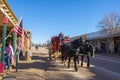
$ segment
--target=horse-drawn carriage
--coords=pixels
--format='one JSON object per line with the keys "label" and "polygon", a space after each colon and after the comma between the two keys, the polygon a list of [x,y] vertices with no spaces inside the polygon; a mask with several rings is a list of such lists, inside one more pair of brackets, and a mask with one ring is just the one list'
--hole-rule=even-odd
{"label": "horse-drawn carriage", "polygon": [[49,58],[51,59],[53,57],[55,61],[57,59],[55,58],[61,57],[61,51],[60,53],[61,48],[61,44],[62,46],[65,42],[66,43],[70,42],[70,38],[67,36],[63,37],[65,38],[61,37],[61,34],[58,35],[60,36],[55,36],[51,37],[51,42],[49,48]]}
{"label": "horse-drawn carriage", "polygon": [[82,37],[79,38],[73,41],[70,41],[70,38],[67,36],[65,36],[61,33],[60,32],[59,36],[55,36],[51,38],[51,42],[49,52],[49,56],[51,59],[53,55],[55,61],[57,57],[61,57],[62,62],[65,63],[66,63],[67,58],[68,60],[68,69],[70,66],[70,62],[72,57],[74,61],[73,61],[75,66],[74,67],[76,71],[78,70],[77,67],[76,61],[80,62],[79,61],[79,56],[81,56],[81,66],[83,66],[83,60],[84,56],[87,56],[87,65],[89,68],[90,64],[90,57],[93,56],[94,56],[94,51],[93,46],[89,43],[90,42],[86,40],[85,42],[82,38]]}

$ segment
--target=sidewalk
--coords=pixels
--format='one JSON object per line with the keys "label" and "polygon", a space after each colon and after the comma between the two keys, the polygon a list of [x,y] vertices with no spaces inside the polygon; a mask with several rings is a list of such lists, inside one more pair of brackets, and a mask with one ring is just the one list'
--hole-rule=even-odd
{"label": "sidewalk", "polygon": [[11,69],[13,70],[7,75],[6,76],[3,80],[44,80],[44,67],[46,66],[42,61],[46,58],[39,58],[38,54],[36,53],[34,53],[33,58],[33,60],[32,61],[20,60],[18,64],[18,71],[17,73],[15,69]]}
{"label": "sidewalk", "polygon": [[4,75],[4,73],[0,73],[0,80],[2,80],[2,79]]}
{"label": "sidewalk", "polygon": [[[48,76],[48,72],[46,72],[46,70],[51,69],[52,66],[53,68],[56,67],[56,66],[53,61],[50,62],[47,57],[48,57],[48,54],[46,50],[44,49],[40,51],[41,50],[37,50],[33,49],[33,54],[32,61],[20,60],[18,66],[18,72],[14,71],[16,70],[14,69],[7,75],[6,76],[4,79],[5,80],[45,80],[49,79],[47,77],[50,75],[52,74],[49,74]],[[55,74],[54,72],[53,74]]]}

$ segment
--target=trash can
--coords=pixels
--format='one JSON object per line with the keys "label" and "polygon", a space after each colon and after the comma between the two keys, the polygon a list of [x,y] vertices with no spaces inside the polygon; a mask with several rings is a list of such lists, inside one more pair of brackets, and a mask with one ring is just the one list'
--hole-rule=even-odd
{"label": "trash can", "polygon": [[4,62],[0,62],[0,73],[3,73],[4,71]]}
{"label": "trash can", "polygon": [[32,54],[31,50],[27,51],[26,50],[25,58],[27,61],[31,61],[32,59]]}

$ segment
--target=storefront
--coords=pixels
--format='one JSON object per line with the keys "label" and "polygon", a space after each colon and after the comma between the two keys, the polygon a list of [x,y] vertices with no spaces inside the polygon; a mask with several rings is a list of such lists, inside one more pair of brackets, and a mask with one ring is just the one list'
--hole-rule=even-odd
{"label": "storefront", "polygon": [[120,36],[116,37],[114,37],[114,45],[115,43],[114,50],[117,54],[118,53],[120,52]]}

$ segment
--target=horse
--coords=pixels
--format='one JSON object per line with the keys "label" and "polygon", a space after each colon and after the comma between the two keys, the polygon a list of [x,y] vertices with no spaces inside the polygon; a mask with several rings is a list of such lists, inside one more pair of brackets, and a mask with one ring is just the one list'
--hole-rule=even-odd
{"label": "horse", "polygon": [[61,45],[61,51],[62,57],[62,61],[65,62],[68,57],[68,69],[70,66],[71,57],[75,58],[74,59],[74,67],[76,71],[78,70],[76,66],[77,66],[76,63],[76,62],[78,59],[78,51],[79,45],[81,42],[81,38],[79,39],[77,39],[69,43],[68,43]]}
{"label": "horse", "polygon": [[[85,55],[87,58],[87,67],[90,67],[90,58],[93,57],[94,57],[94,47],[87,41],[85,42],[81,44],[80,43],[79,52],[79,56],[81,56],[81,67],[83,67],[83,62]],[[78,62],[79,64],[79,61]]]}
{"label": "horse", "polygon": [[70,66],[71,57],[73,57],[74,63],[74,67],[77,72],[78,70],[76,62],[78,61],[79,64],[79,57],[82,53],[81,60],[81,66],[83,66],[83,60],[84,56],[82,55],[87,55],[88,61],[87,65],[89,68],[90,63],[89,65],[90,61],[90,55],[94,54],[93,53],[93,49],[92,46],[86,43],[87,42],[82,42],[84,41],[80,38],[81,39],[77,39],[73,41],[68,44],[63,44],[65,45],[61,46],[62,60],[63,61],[65,62],[68,57],[68,69]]}
{"label": "horse", "polygon": [[65,43],[67,44],[62,44],[61,47],[60,52],[61,50],[61,56],[62,64],[63,62],[66,66],[66,61],[69,54],[70,47],[70,43]]}

